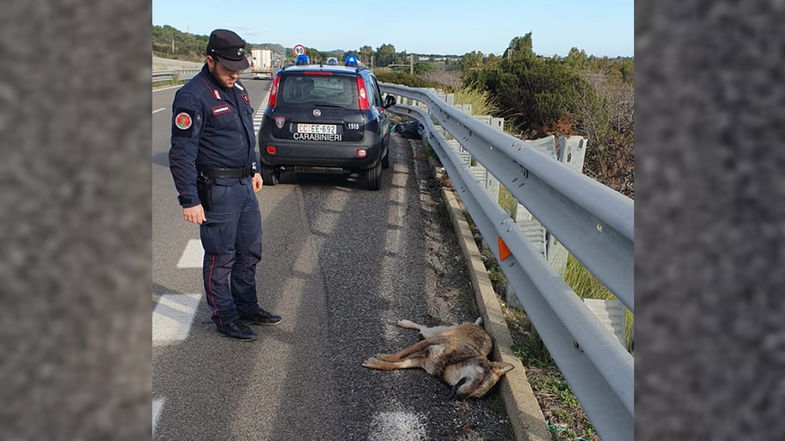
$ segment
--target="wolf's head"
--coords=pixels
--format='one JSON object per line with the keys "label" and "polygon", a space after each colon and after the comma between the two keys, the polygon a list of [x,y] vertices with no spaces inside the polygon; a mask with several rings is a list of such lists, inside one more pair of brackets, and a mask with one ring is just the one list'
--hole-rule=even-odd
{"label": "wolf's head", "polygon": [[452,393],[457,397],[461,399],[472,398],[479,398],[485,395],[496,383],[503,375],[514,367],[513,365],[505,362],[491,362],[484,358],[477,357],[468,361],[460,368],[460,378],[456,383],[452,385]]}

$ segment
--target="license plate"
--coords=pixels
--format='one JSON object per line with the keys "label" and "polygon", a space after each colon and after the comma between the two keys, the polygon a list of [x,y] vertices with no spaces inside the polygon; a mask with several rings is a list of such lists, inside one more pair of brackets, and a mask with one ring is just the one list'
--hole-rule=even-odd
{"label": "license plate", "polygon": [[317,124],[297,124],[297,131],[300,133],[326,134],[336,134],[337,130],[336,125]]}

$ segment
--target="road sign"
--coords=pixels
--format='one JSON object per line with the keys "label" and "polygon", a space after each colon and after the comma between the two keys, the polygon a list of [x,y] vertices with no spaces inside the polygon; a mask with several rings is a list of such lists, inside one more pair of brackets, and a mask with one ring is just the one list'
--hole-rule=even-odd
{"label": "road sign", "polygon": [[303,45],[299,45],[299,44],[293,47],[293,52],[295,56],[306,54],[306,49]]}

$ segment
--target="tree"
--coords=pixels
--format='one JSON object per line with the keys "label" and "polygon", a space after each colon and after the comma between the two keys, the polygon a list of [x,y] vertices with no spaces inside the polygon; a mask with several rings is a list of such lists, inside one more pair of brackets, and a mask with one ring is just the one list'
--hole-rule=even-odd
{"label": "tree", "polygon": [[358,51],[359,59],[364,65],[371,66],[371,59],[374,54],[374,52],[371,46],[366,45],[361,47]]}
{"label": "tree", "polygon": [[482,52],[473,51],[462,56],[459,62],[460,71],[463,73],[469,72],[471,70],[480,68],[482,66],[484,57]]}
{"label": "tree", "polygon": [[422,62],[415,62],[413,66],[413,68],[414,74],[421,75],[431,72],[434,70],[433,65],[432,63]]}
{"label": "tree", "polygon": [[383,44],[376,50],[375,57],[375,65],[380,66],[386,66],[390,64],[394,64],[396,59],[396,53],[394,45],[390,44]]}
{"label": "tree", "polygon": [[326,61],[326,60],[321,53],[321,52],[314,48],[307,48],[307,52],[306,53],[309,59],[309,62],[315,64]]}
{"label": "tree", "polygon": [[504,108],[524,133],[530,136],[539,136],[557,131],[569,135],[574,118],[571,106],[575,101],[576,93],[586,87],[585,82],[573,68],[558,58],[546,59],[533,54],[531,32],[524,36],[513,38],[501,61],[486,64],[480,69],[469,70],[463,74],[464,85],[481,84],[494,95],[500,106]]}
{"label": "tree", "polygon": [[575,47],[570,49],[565,61],[570,65],[574,67],[578,67],[579,68],[584,67],[587,61],[587,57],[585,52]]}
{"label": "tree", "polygon": [[532,35],[530,31],[522,37],[517,37],[513,38],[503,56],[505,59],[516,60],[520,62],[529,63],[536,61],[537,57],[533,50]]}

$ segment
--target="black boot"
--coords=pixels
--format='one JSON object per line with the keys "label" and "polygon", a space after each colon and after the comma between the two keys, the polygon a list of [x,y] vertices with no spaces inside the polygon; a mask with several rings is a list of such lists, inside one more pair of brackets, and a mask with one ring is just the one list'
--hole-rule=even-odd
{"label": "black boot", "polygon": [[217,331],[225,336],[242,341],[254,341],[257,337],[255,332],[239,320],[220,326],[217,326]]}
{"label": "black boot", "polygon": [[248,324],[253,325],[259,325],[266,326],[277,325],[282,321],[282,317],[278,315],[273,314],[262,309],[258,313],[247,315],[243,315],[240,317],[242,321]]}

